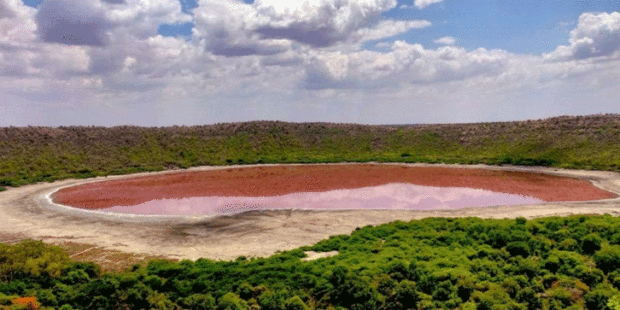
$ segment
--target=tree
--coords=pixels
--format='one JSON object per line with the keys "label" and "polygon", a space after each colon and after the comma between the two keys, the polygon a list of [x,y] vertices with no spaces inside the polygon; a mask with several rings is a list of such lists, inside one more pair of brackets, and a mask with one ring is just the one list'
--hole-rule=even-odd
{"label": "tree", "polygon": [[620,268],[620,246],[616,245],[612,245],[603,248],[594,254],[594,261],[596,262],[597,266],[601,270],[606,273]]}
{"label": "tree", "polygon": [[216,310],[216,304],[215,300],[211,295],[207,294],[194,294],[182,300],[182,305],[188,308],[198,310]]}
{"label": "tree", "polygon": [[608,305],[610,299],[615,296],[618,296],[619,292],[606,282],[597,286],[587,294],[585,296],[585,305],[588,310],[609,310]]}
{"label": "tree", "polygon": [[288,310],[306,310],[310,309],[308,307],[299,296],[293,296],[285,301],[285,309]]}
{"label": "tree", "polygon": [[601,237],[596,233],[592,233],[585,236],[582,241],[582,250],[584,254],[586,254],[590,255],[601,249],[601,245],[602,241]]}
{"label": "tree", "polygon": [[517,242],[512,242],[508,243],[506,249],[510,254],[511,256],[515,256],[519,255],[525,258],[527,258],[530,254],[531,249],[530,248],[527,243],[523,242],[524,241],[521,241]]}
{"label": "tree", "polygon": [[607,306],[612,310],[620,310],[620,295],[617,295],[610,298],[609,298]]}
{"label": "tree", "polygon": [[389,297],[386,301],[386,309],[395,310],[412,309],[416,309],[417,303],[421,300],[420,295],[417,291],[416,283],[408,280],[403,280],[396,288],[393,295]]}
{"label": "tree", "polygon": [[228,293],[227,293],[219,299],[219,303],[217,309],[218,310],[247,310],[248,308],[248,304],[237,295],[234,293],[230,292]]}

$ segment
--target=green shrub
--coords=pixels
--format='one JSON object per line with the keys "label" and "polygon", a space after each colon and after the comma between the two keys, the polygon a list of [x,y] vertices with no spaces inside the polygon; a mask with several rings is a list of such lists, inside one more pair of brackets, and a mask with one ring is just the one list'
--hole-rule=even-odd
{"label": "green shrub", "polygon": [[53,306],[53,307],[57,306],[58,302],[55,295],[53,294],[52,290],[47,289],[45,290],[41,290],[37,291],[36,296],[37,300],[44,306]]}
{"label": "green shrub", "polygon": [[530,254],[531,249],[530,248],[527,243],[521,241],[519,242],[511,242],[506,246],[506,250],[510,253],[511,256],[515,256],[519,255],[525,258],[527,258]]}
{"label": "green shrub", "polygon": [[284,306],[285,306],[285,310],[306,310],[310,309],[308,307],[299,296],[293,296],[285,301]]}
{"label": "green shrub", "polygon": [[5,306],[10,305],[12,304],[12,300],[19,297],[18,295],[12,295],[8,296],[0,292],[0,306],[4,305]]}
{"label": "green shrub", "polygon": [[216,301],[211,295],[207,294],[193,294],[186,298],[182,299],[181,305],[188,308],[198,310],[216,310]]}
{"label": "green shrub", "polygon": [[573,251],[577,250],[579,245],[577,241],[575,239],[571,238],[567,238],[559,244],[560,249],[566,251]]}
{"label": "green shrub", "polygon": [[607,306],[612,310],[620,310],[620,295],[615,295],[617,296],[611,296],[613,297],[609,298]]}
{"label": "green shrub", "polygon": [[227,293],[218,300],[218,303],[217,310],[247,310],[248,308],[248,304],[237,295],[231,292],[230,292],[228,293]]}
{"label": "green shrub", "polygon": [[524,217],[517,217],[516,220],[515,219],[517,225],[525,225],[527,223],[527,219]]}
{"label": "green shrub", "polygon": [[541,309],[542,307],[542,300],[533,288],[529,287],[521,288],[517,293],[515,298],[517,302],[525,304],[528,310]]}
{"label": "green shrub", "polygon": [[596,233],[592,233],[585,236],[582,241],[582,250],[584,253],[589,255],[601,249],[602,240],[600,236]]}
{"label": "green shrub", "polygon": [[593,257],[596,263],[598,268],[602,270],[603,272],[607,273],[614,270],[620,269],[620,245],[609,245],[611,246],[603,247],[602,249],[595,253]]}
{"label": "green shrub", "polygon": [[588,310],[610,310],[608,305],[609,301],[612,297],[616,296],[620,293],[608,284],[600,284],[592,290],[587,294],[585,296],[585,305]]}

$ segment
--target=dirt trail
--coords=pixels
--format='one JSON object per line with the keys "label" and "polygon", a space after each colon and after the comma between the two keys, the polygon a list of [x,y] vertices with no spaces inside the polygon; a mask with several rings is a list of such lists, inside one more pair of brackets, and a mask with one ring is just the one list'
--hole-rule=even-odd
{"label": "dirt trail", "polygon": [[[451,210],[420,211],[368,210],[346,211],[254,211],[236,215],[211,219],[196,217],[179,217],[175,218],[116,216],[96,212],[63,208],[50,204],[46,198],[50,193],[60,188],[105,179],[121,179],[137,176],[131,175],[83,180],[68,180],[13,188],[0,193],[0,235],[11,241],[22,238],[42,239],[46,242],[57,243],[89,244],[104,249],[149,256],[162,256],[178,259],[196,259],[201,257],[227,260],[242,256],[268,256],[279,250],[287,250],[311,244],[335,234],[348,234],[357,227],[380,224],[397,220],[405,221],[430,217],[455,217],[512,218],[523,216],[528,218],[545,216],[579,214],[620,214],[620,198],[578,202],[555,202],[535,205],[505,206]],[[443,167],[533,172],[578,178],[590,181],[597,187],[620,195],[620,174],[612,172],[569,170],[546,168],[503,167],[479,165],[445,165],[409,164],[415,167]],[[188,171],[199,171],[232,168],[228,167],[203,167],[188,169]],[[137,174],[142,175],[151,175],[174,172],[175,171]]]}

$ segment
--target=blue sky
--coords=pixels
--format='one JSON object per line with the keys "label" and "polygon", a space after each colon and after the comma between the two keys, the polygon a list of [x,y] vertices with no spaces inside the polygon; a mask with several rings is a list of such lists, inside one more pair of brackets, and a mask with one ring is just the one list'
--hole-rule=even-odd
{"label": "blue sky", "polygon": [[616,99],[620,74],[620,4],[611,0],[586,1],[480,0],[464,1],[442,0],[256,0],[91,0],[0,0],[0,96],[11,99],[0,108],[0,126],[15,125],[186,125],[264,119],[291,121],[322,121],[368,123],[422,123],[518,120],[571,114],[620,113]]}

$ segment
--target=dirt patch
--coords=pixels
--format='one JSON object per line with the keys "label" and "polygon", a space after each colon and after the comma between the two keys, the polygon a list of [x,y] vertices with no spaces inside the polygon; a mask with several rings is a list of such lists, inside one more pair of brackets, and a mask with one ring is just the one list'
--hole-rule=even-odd
{"label": "dirt patch", "polygon": [[327,257],[335,256],[336,255],[340,253],[338,251],[322,252],[308,251],[303,252],[308,256],[300,260],[305,261],[309,261]]}

